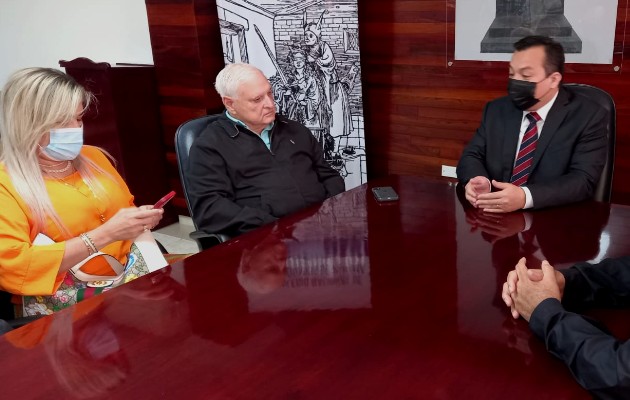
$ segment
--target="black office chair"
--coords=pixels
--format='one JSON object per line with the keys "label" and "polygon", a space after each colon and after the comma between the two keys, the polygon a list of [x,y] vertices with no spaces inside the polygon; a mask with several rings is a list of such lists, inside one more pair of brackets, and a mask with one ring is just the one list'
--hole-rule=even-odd
{"label": "black office chair", "polygon": [[584,84],[572,83],[563,85],[571,91],[578,95],[586,97],[604,107],[609,113],[609,119],[607,125],[607,159],[595,191],[594,200],[605,202],[610,202],[611,198],[613,174],[614,169],[616,134],[616,110],[613,98],[606,92],[596,87]]}
{"label": "black office chair", "polygon": [[[193,217],[193,212],[190,205],[188,191],[189,185],[187,180],[189,152],[193,142],[203,131],[207,125],[221,116],[221,114],[215,114],[193,119],[183,123],[178,128],[175,134],[175,147],[177,158],[180,178],[189,212],[191,217]],[[199,249],[202,250],[206,249],[231,239],[228,235],[217,233],[212,234],[200,231],[195,223],[195,231],[189,235],[196,242]]]}

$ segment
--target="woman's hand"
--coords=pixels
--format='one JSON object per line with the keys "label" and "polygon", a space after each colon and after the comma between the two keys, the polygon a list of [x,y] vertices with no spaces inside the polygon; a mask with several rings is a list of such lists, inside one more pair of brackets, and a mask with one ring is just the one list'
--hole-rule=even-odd
{"label": "woman's hand", "polygon": [[[163,209],[153,209],[153,206],[145,205],[145,206],[120,209],[112,218],[107,221],[100,227],[91,232],[89,235],[96,242],[98,249],[112,242],[122,240],[133,240],[145,230],[151,229],[157,225],[163,216]],[[101,240],[107,241],[103,245]]]}
{"label": "woman's hand", "polygon": [[[153,209],[152,205],[120,209],[114,216],[99,227],[86,233],[97,249],[99,250],[116,241],[127,240],[133,240],[145,230],[151,229],[157,225],[161,219],[163,214],[163,209]],[[90,254],[90,252],[81,238],[76,237],[66,241],[66,250],[59,268],[60,273],[65,272]]]}
{"label": "woman's hand", "polygon": [[163,216],[163,212],[164,212],[163,208],[156,209],[155,210],[153,205],[144,205],[139,207],[139,209],[143,210],[158,211],[160,212],[158,214],[152,213],[151,216],[151,224],[146,226],[149,229],[153,229],[159,223]]}

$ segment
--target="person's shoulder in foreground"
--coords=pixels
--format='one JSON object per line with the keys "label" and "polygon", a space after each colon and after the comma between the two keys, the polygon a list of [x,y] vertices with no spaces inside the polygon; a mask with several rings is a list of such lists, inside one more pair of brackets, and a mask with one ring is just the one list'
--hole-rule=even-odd
{"label": "person's shoulder in foreground", "polygon": [[277,115],[270,83],[260,70],[248,64],[232,64],[225,67],[217,76],[215,87],[225,106],[224,114],[209,125],[191,147],[188,172],[189,196],[194,221],[199,229],[212,233],[223,233],[233,236],[249,231],[295,211],[323,200],[344,190],[343,178],[323,159],[321,146],[306,127],[299,123]]}
{"label": "person's shoulder in foreground", "polygon": [[587,307],[610,307],[617,308],[630,306],[630,257],[623,257],[616,259],[606,259],[598,264],[579,263],[567,270],[557,271],[544,260],[541,269],[528,269],[525,264],[525,260],[521,258],[514,271],[510,272],[503,286],[502,297],[515,319],[521,316],[528,321],[531,329],[540,339],[544,340],[548,351],[563,361],[570,369],[573,375],[580,384],[598,398],[607,399],[626,399],[630,390],[630,341],[623,341],[616,338],[599,322],[571,311]]}
{"label": "person's shoulder in foreground", "polygon": [[510,65],[510,74],[508,82],[508,96],[489,102],[484,110],[481,125],[463,152],[457,167],[457,174],[461,184],[465,186],[466,198],[474,206],[489,212],[507,212],[529,208],[542,208],[584,200],[592,197],[606,161],[606,126],[609,115],[604,108],[582,96],[577,95],[562,86],[562,76],[564,69],[564,52],[561,45],[548,37],[530,36],[517,41]]}

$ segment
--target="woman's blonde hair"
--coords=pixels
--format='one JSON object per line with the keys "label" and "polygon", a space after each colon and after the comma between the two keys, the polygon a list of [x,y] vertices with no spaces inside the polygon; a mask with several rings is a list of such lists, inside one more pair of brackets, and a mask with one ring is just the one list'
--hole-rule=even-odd
{"label": "woman's blonde hair", "polygon": [[[70,76],[58,70],[45,68],[27,68],[18,71],[10,76],[0,95],[0,160],[4,165],[18,193],[31,210],[36,226],[39,231],[44,229],[47,216],[55,223],[63,234],[69,237],[70,233],[60,219],[51,202],[38,161],[38,146],[43,136],[52,129],[64,126],[72,121],[76,116],[76,110],[80,107],[85,111],[93,100],[93,95],[85,89]],[[95,178],[93,171],[106,172],[86,157],[80,155],[71,163],[94,192],[106,196],[104,189]]]}

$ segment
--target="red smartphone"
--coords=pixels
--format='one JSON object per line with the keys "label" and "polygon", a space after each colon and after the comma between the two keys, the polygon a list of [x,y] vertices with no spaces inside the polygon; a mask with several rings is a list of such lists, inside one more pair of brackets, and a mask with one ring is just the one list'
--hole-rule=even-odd
{"label": "red smartphone", "polygon": [[169,201],[174,197],[176,193],[175,191],[171,191],[163,197],[156,202],[153,207],[154,209],[163,208],[165,204]]}

